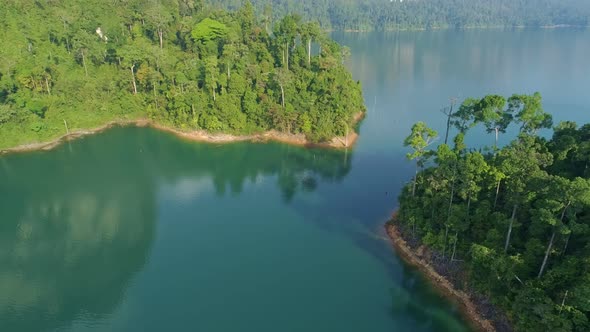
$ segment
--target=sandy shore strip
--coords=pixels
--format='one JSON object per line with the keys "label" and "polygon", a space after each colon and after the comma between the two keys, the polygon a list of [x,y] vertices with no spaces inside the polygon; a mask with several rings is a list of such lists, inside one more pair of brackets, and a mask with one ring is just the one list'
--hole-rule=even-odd
{"label": "sandy shore strip", "polygon": [[489,320],[484,319],[478,311],[476,306],[465,292],[455,289],[453,285],[444,277],[435,271],[433,267],[424,259],[420,256],[419,251],[411,249],[402,236],[397,226],[397,215],[395,212],[391,221],[386,224],[386,231],[398,255],[408,264],[418,269],[434,287],[439,292],[454,303],[458,305],[460,313],[475,330],[479,331],[492,332],[497,331]]}
{"label": "sandy shore strip", "polygon": [[[358,139],[358,135],[352,128],[347,137],[335,137],[329,141],[318,143],[309,142],[303,134],[292,134],[284,133],[273,130],[262,133],[250,135],[235,135],[220,133],[210,133],[203,130],[185,131],[157,123],[148,119],[139,119],[137,120],[129,120],[113,121],[92,129],[73,131],[50,141],[20,145],[15,147],[0,150],[0,154],[4,154],[40,150],[44,151],[53,149],[63,143],[82,137],[102,132],[110,128],[115,127],[133,126],[140,127],[149,127],[174,134],[178,137],[192,141],[212,143],[226,143],[250,141],[255,142],[264,142],[273,141],[293,145],[307,147],[315,147],[337,149],[346,149],[352,147]],[[355,124],[364,117],[364,113],[360,112],[354,118]]]}

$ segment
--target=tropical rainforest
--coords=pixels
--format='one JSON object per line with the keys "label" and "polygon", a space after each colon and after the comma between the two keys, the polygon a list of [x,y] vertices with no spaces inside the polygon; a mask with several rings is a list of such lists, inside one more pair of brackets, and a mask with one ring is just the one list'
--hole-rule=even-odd
{"label": "tropical rainforest", "polygon": [[[590,2],[585,0],[252,0],[259,14],[265,17],[280,17],[288,13],[298,13],[306,19],[318,20],[324,29],[343,30],[386,30],[477,27],[505,27],[526,26],[533,27],[563,25],[580,26],[590,26]],[[207,0],[211,3],[226,8],[238,8],[243,0]]]}
{"label": "tropical rainforest", "polygon": [[[540,94],[514,95],[508,98],[491,94],[480,99],[467,98],[455,112],[447,112],[447,131],[444,139],[437,140],[438,134],[423,122],[415,123],[404,144],[410,149],[407,158],[416,162],[416,175],[401,193],[398,221],[406,237],[430,249],[441,270],[458,270],[457,287],[482,294],[504,311],[517,331],[590,331],[590,124],[580,126],[572,122],[562,122],[555,127],[551,139],[538,133],[552,126],[552,117],[543,111]],[[495,144],[487,147],[470,147],[464,136],[470,130],[486,131]],[[497,145],[497,138],[512,131],[518,132],[510,143],[502,147]],[[451,140],[448,134],[453,127],[458,134]]]}
{"label": "tropical rainforest", "polygon": [[273,20],[256,17],[253,5],[248,2],[234,11],[227,11],[197,0],[111,0],[107,1],[67,0],[4,0],[0,6],[0,38],[3,43],[0,53],[0,148],[53,138],[75,129],[95,127],[114,120],[148,118],[162,124],[188,130],[245,134],[275,130],[286,133],[305,134],[308,140],[318,142],[346,134],[354,123],[355,115],[364,110],[360,84],[354,81],[342,63],[349,52],[326,36],[317,23],[304,21],[296,14]]}

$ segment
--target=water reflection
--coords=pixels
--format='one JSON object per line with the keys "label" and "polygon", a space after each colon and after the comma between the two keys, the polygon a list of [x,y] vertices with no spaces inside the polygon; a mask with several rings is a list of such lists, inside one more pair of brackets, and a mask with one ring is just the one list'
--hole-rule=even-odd
{"label": "water reflection", "polygon": [[64,327],[76,319],[93,325],[115,311],[135,274],[143,269],[156,234],[158,185],[162,182],[176,184],[176,192],[190,198],[213,186],[217,195],[237,195],[242,191],[246,182],[258,183],[275,177],[285,202],[290,202],[298,191],[312,192],[324,181],[331,182],[340,181],[349,172],[351,156],[340,152],[311,150],[276,144],[240,144],[220,146],[179,141],[174,136],[146,129],[118,128],[101,135],[87,138],[60,147],[54,151],[0,157],[0,307],[0,331],[40,331]]}
{"label": "water reflection", "polygon": [[3,168],[0,168],[0,297],[0,331],[39,331],[58,328],[83,315],[92,315],[95,320],[112,313],[121,300],[128,284],[135,274],[142,269],[147,258],[154,235],[155,219],[154,189],[141,169],[118,166],[114,172],[106,172],[100,159],[100,153],[91,146],[86,146],[74,156],[63,150],[49,154],[43,153],[2,158]]}
{"label": "water reflection", "polygon": [[[472,30],[443,30],[418,33],[405,31],[397,32],[364,34],[342,33],[333,33],[333,37],[347,45],[353,50],[351,62],[354,66],[355,79],[359,79],[375,93],[374,87],[394,84],[398,87],[413,87],[415,83],[428,84],[438,89],[443,81],[452,86],[471,81],[484,85],[504,85],[516,80],[536,80],[537,84],[546,85],[550,82],[539,81],[538,78],[567,77],[573,82],[584,80],[590,72],[588,68],[582,68],[570,65],[585,62],[590,48],[587,42],[588,31],[584,29],[524,29],[506,30],[474,29]],[[529,70],[527,77],[521,75],[524,70]],[[582,86],[575,90],[582,93]],[[377,46],[380,52],[374,52]],[[575,97],[577,93],[569,93]],[[546,66],[547,62],[554,65]]]}
{"label": "water reflection", "polygon": [[146,154],[153,169],[157,171],[158,176],[172,181],[176,178],[189,176],[194,178],[205,177],[212,178],[217,195],[241,193],[246,182],[262,181],[269,176],[276,176],[278,185],[286,202],[290,202],[297,191],[312,191],[316,189],[319,180],[327,182],[339,182],[347,175],[351,168],[351,152],[346,152],[321,149],[309,149],[274,143],[264,144],[238,143],[225,145],[197,144],[190,142],[179,142],[177,138],[170,135],[148,131],[137,131],[137,135],[142,137],[135,148]]}

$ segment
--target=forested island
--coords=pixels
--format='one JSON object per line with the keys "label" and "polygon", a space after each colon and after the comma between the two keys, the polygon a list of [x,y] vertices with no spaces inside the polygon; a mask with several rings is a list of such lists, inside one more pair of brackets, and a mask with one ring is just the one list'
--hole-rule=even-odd
{"label": "forested island", "polygon": [[107,123],[143,119],[164,127],[187,131],[249,135],[273,131],[283,134],[304,136],[308,142],[323,142],[349,133],[365,108],[359,83],[354,81],[342,62],[349,52],[328,37],[316,23],[305,21],[298,15],[287,15],[278,20],[259,19],[249,1],[235,11],[222,10],[201,1],[169,0],[147,1],[93,1],[71,0],[58,1],[11,0],[3,2],[0,12],[0,37],[3,41],[0,56],[0,149],[29,143],[46,141],[77,130],[99,127]]}
{"label": "forested island", "polygon": [[[538,135],[539,130],[552,127],[551,116],[542,110],[541,97],[538,93],[533,95],[514,95],[509,98],[491,94],[480,99],[467,99],[456,111],[449,114],[444,142],[437,140],[438,134],[422,122],[416,123],[404,143],[412,150],[406,157],[416,162],[416,175],[401,193],[399,211],[389,225],[391,237],[402,237],[416,260],[423,261],[449,280],[456,289],[465,291],[480,308],[483,318],[493,321],[497,330],[536,331],[590,331],[590,124],[580,126],[572,122],[558,123],[550,140]],[[519,127],[518,135],[509,145],[478,148],[469,147],[464,135],[470,130],[485,130],[496,143],[498,135],[504,135],[510,125]],[[489,301],[507,315],[507,319],[487,305]],[[458,132],[454,139],[448,138],[448,132],[453,126]]]}
{"label": "forested island", "polygon": [[[252,0],[258,13],[264,17],[278,17],[290,13],[298,13],[306,19],[319,20],[323,29],[342,30],[407,30],[449,28],[527,27],[550,27],[563,25],[572,26],[590,26],[590,2],[583,0],[271,0]],[[238,8],[243,0],[207,0],[223,8]]]}

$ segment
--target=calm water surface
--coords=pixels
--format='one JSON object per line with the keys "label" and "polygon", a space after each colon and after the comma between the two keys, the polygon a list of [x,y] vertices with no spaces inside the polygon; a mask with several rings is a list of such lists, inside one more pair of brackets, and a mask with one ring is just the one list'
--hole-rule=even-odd
{"label": "calm water surface", "polygon": [[[425,120],[441,131],[445,122],[439,110],[453,97],[479,96],[487,93],[542,92],[546,108],[558,120],[568,119],[590,123],[590,32],[581,30],[493,30],[347,34],[335,34],[334,38],[353,49],[349,65],[355,77],[363,82],[368,114],[360,129],[361,138],[353,152],[341,153],[322,150],[308,150],[277,144],[237,144],[220,146],[187,142],[150,129],[120,128],[60,146],[57,150],[0,157],[0,331],[352,331],[468,331],[451,304],[439,298],[413,270],[404,266],[383,238],[382,225],[396,205],[396,194],[411,176],[413,166],[404,160],[402,141],[414,121]],[[474,145],[492,142],[492,137],[475,131],[469,139]]]}

